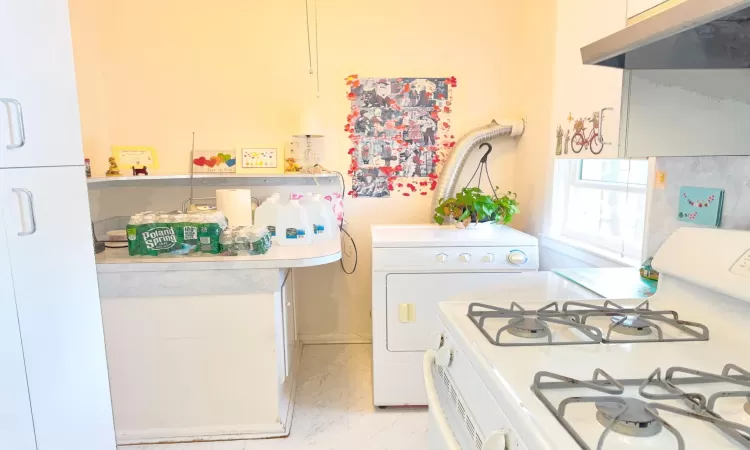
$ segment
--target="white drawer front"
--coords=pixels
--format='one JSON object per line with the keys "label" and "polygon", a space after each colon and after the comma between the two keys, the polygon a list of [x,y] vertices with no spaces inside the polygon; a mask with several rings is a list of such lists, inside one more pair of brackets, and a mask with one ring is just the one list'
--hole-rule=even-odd
{"label": "white drawer front", "polygon": [[440,272],[470,271],[474,272],[485,271],[529,271],[538,270],[539,266],[538,246],[521,246],[515,247],[505,246],[503,247],[442,247],[420,248],[379,248],[373,249],[373,270],[377,271],[390,270],[406,270]]}
{"label": "white drawer front", "polygon": [[[502,433],[506,436],[507,442],[505,448],[516,450],[529,450],[513,429],[511,423],[477,373],[471,363],[456,346],[448,333],[443,331],[444,339],[444,346],[451,350],[452,356],[450,364],[437,371],[446,385],[451,385],[448,389],[456,391],[455,397],[461,400],[461,406],[454,406],[460,419],[467,424],[467,429],[474,429],[474,441],[484,441],[493,434]],[[465,420],[468,416],[472,421]],[[442,405],[445,409],[449,405]]]}

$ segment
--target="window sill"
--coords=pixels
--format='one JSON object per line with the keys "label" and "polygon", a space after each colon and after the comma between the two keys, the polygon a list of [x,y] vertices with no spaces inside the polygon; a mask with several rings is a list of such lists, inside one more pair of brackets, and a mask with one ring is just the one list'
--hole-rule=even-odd
{"label": "window sill", "polygon": [[540,235],[540,245],[551,249],[555,251],[579,260],[596,267],[610,267],[613,265],[625,267],[641,267],[641,262],[632,258],[626,257],[622,257],[618,254],[578,241],[568,238],[560,236]]}

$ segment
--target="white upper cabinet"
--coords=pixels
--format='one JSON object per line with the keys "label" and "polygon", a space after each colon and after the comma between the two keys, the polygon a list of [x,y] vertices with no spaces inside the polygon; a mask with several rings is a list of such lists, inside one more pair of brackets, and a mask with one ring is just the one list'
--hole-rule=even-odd
{"label": "white upper cabinet", "polygon": [[650,10],[660,5],[667,3],[675,3],[674,0],[627,0],[627,18],[630,19],[640,14]]}
{"label": "white upper cabinet", "polygon": [[0,99],[5,99],[0,102],[0,168],[20,167],[83,165],[83,152],[67,0],[0,0]]}
{"label": "white upper cabinet", "polygon": [[583,65],[580,48],[624,28],[626,24],[626,0],[560,0],[557,5],[556,55],[554,84],[553,121],[556,146],[552,149],[559,158],[615,158],[619,156],[619,142],[623,71],[611,68]]}

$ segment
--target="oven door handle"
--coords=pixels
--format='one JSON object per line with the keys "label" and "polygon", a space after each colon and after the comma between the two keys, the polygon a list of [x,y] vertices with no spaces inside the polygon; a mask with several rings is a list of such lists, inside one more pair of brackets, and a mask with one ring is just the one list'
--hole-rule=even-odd
{"label": "oven door handle", "polygon": [[441,437],[447,449],[452,450],[461,450],[461,446],[458,443],[451,429],[444,412],[440,404],[436,389],[432,372],[432,367],[435,363],[435,351],[431,350],[426,350],[423,362],[423,371],[429,409],[434,411],[433,415],[437,423]]}

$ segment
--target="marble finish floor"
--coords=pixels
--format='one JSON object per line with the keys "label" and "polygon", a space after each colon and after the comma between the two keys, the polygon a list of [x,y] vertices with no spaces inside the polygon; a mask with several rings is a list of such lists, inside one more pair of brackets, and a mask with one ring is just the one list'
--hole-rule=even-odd
{"label": "marble finish floor", "polygon": [[290,436],[286,438],[258,440],[178,444],[119,446],[118,450],[286,450],[296,449],[347,450],[354,448],[361,450],[419,450],[427,448],[427,413],[425,408],[390,408],[381,410],[372,406],[371,348],[370,344],[342,344],[338,345],[308,345],[303,348],[297,386],[296,403]]}

